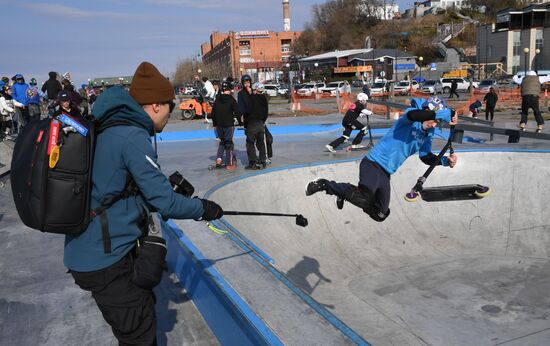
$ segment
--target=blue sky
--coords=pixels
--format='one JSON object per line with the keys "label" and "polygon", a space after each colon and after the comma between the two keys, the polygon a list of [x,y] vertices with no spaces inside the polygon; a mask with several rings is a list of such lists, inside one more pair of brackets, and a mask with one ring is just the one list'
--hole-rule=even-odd
{"label": "blue sky", "polygon": [[[200,44],[209,40],[211,31],[269,30],[282,31],[282,0],[98,0],[78,1],[56,0],[44,1],[22,0],[0,0],[4,33],[0,53],[0,75],[12,76],[16,73],[22,73],[27,81],[34,76],[40,83],[47,79],[47,72],[53,70],[63,73],[69,71],[78,85],[89,78],[123,75],[132,75],[139,62],[146,60],[151,62],[167,75],[174,71],[178,59],[190,57],[200,51]],[[311,5],[325,2],[322,0],[290,0],[292,30],[301,30],[311,17]],[[401,11],[412,1],[400,0],[399,4]]]}

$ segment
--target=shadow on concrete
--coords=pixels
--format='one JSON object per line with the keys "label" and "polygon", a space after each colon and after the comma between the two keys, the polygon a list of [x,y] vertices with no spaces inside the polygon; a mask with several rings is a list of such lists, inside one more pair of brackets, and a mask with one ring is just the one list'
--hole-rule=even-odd
{"label": "shadow on concrete", "polygon": [[[298,262],[293,268],[289,269],[286,275],[294,284],[303,290],[308,294],[311,295],[315,290],[321,283],[321,282],[330,283],[333,281],[325,276],[320,272],[320,265],[318,261],[314,258],[306,256],[303,256],[301,261]],[[316,279],[315,283],[312,286],[307,279],[310,274],[315,275]],[[329,309],[333,309],[334,305],[319,303]]]}

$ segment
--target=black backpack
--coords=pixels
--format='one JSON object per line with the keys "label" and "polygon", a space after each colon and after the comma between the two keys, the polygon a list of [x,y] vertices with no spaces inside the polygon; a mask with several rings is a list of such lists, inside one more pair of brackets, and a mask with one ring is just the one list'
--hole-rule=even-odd
{"label": "black backpack", "polygon": [[[27,123],[17,140],[13,152],[10,177],[13,196],[17,211],[25,226],[45,232],[63,234],[78,234],[84,231],[93,217],[101,215],[103,227],[103,211],[119,200],[139,192],[130,177],[125,190],[122,194],[105,198],[101,206],[93,210],[90,210],[92,181],[92,170],[96,136],[100,131],[112,126],[130,124],[122,122],[113,122],[99,127],[93,120],[79,118],[77,124],[66,124],[56,119],[49,118]],[[104,233],[105,250],[110,253],[110,247],[107,229]],[[55,122],[59,123],[59,131],[55,130]],[[58,146],[58,150],[52,147]]]}

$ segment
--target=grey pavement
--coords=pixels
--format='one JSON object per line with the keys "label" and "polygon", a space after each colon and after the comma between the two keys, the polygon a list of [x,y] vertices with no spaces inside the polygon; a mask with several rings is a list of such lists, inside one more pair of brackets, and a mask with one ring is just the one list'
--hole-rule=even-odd
{"label": "grey pavement", "polygon": [[[293,282],[366,339],[376,345],[446,345],[465,344],[488,345],[541,345],[550,338],[548,318],[550,307],[547,295],[549,208],[544,197],[549,193],[548,153],[459,153],[459,166],[453,170],[437,169],[429,182],[434,184],[485,183],[493,187],[493,195],[479,201],[407,204],[402,197],[426,168],[418,159],[412,157],[392,179],[392,214],[387,222],[378,225],[353,206],[346,205],[342,211],[336,210],[332,197],[321,194],[310,197],[304,196],[305,183],[317,175],[356,183],[358,171],[358,161],[365,153],[340,151],[335,154],[323,152],[324,145],[341,134],[338,130],[326,133],[279,136],[275,138],[272,169],[252,174],[243,169],[246,159],[243,139],[235,140],[239,166],[236,171],[206,170],[213,160],[218,142],[213,139],[178,142],[159,142],[158,152],[163,171],[168,174],[177,169],[196,186],[198,196],[224,181],[228,184],[213,193],[212,197],[226,209],[301,213],[309,219],[309,227],[297,229],[291,219],[229,216],[224,218],[273,258],[275,267],[287,275]],[[18,221],[8,185],[0,190],[0,271],[4,277],[0,284],[0,338],[2,344],[40,345],[112,345],[115,341],[90,297],[73,283],[62,264],[62,237],[28,230]],[[175,221],[207,258],[216,259],[215,266],[286,345],[345,344],[350,342],[227,238],[211,232],[199,221]],[[157,291],[160,341],[170,345],[213,345],[216,340],[173,276],[166,275]],[[494,141],[483,145],[468,143],[456,145],[456,149],[550,149],[549,143],[522,139],[520,144],[507,144],[504,137],[496,136]],[[273,118],[275,125],[313,123],[339,123],[341,114],[310,117]],[[204,129],[211,125],[196,120],[187,122],[172,121],[167,130]],[[290,164],[303,167],[286,170]],[[438,140],[433,147],[441,147],[443,142]],[[374,121],[385,125],[385,118]]]}

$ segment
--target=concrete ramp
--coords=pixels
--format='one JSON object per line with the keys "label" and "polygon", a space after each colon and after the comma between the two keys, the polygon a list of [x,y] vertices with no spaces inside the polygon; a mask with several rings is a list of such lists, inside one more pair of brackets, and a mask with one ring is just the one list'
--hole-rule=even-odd
{"label": "concrete ramp", "polygon": [[365,339],[376,345],[548,345],[550,338],[550,262],[550,202],[550,154],[519,152],[459,152],[459,165],[453,169],[437,168],[425,186],[435,186],[476,183],[490,186],[493,191],[489,197],[479,200],[429,203],[425,202],[407,203],[403,197],[427,167],[417,158],[410,158],[392,179],[391,215],[385,223],[376,223],[352,204],[346,204],[342,211],[336,208],[333,197],[320,193],[306,198],[304,191],[307,182],[317,177],[357,183],[359,161],[344,162],[279,170],[253,176],[225,185],[213,193],[211,198],[223,205],[239,210],[301,213],[309,219],[309,227],[303,228],[296,226],[292,218],[228,216],[226,220],[274,260],[276,267],[285,273],[293,282]]}

